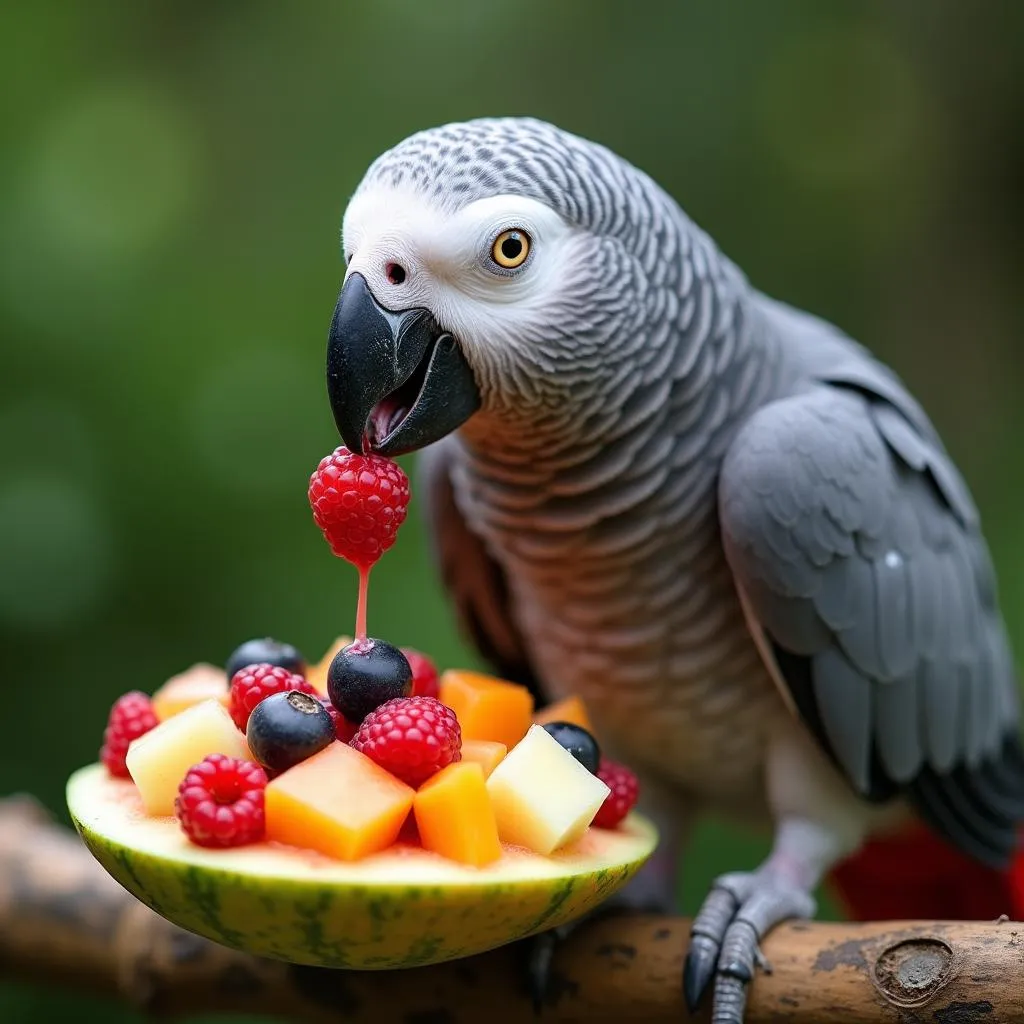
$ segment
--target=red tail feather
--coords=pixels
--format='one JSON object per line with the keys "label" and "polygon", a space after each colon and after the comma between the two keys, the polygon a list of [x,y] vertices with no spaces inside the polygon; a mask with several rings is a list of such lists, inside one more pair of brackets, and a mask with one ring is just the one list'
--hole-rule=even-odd
{"label": "red tail feather", "polygon": [[922,825],[916,824],[898,834],[874,839],[854,855],[839,864],[829,876],[830,889],[842,902],[850,919],[855,921],[908,919],[989,920],[1005,914],[1014,920],[1024,920],[1024,844],[1009,868],[1001,871],[987,867],[950,846]]}

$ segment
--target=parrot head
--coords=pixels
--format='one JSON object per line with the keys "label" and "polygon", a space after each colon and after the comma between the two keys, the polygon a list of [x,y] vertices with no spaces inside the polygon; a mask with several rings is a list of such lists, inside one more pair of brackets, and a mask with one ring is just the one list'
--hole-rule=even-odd
{"label": "parrot head", "polygon": [[588,393],[590,383],[615,373],[615,359],[605,343],[629,322],[635,261],[629,247],[629,225],[645,200],[629,191],[630,169],[604,148],[533,119],[501,118],[456,123],[417,133],[383,154],[369,168],[344,211],[342,239],[346,270],[330,327],[327,354],[328,396],[339,433],[350,450],[394,456],[424,447],[483,415],[527,422],[572,415],[569,399]]}

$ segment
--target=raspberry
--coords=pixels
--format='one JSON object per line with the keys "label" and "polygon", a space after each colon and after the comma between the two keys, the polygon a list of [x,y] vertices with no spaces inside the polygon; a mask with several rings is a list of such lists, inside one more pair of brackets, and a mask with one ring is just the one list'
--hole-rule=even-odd
{"label": "raspberry", "polygon": [[175,803],[175,814],[188,838],[197,845],[209,847],[234,847],[258,841],[264,836],[264,791],[267,784],[267,776],[263,768],[254,762],[213,753],[191,767],[180,784]]}
{"label": "raspberry", "polygon": [[412,696],[426,696],[438,698],[439,690],[438,671],[432,660],[423,653],[411,648],[400,648],[409,663],[413,673],[412,688]]}
{"label": "raspberry", "polygon": [[339,740],[344,743],[348,743],[356,733],[356,726],[347,720],[335,707],[328,696],[321,695],[319,699],[329,714],[334,724],[336,737]]}
{"label": "raspberry", "polygon": [[303,676],[293,673],[282,667],[260,662],[238,670],[230,680],[229,713],[240,731],[245,732],[250,713],[262,700],[274,693],[296,690],[319,697],[316,690]]}
{"label": "raspberry", "polygon": [[154,728],[159,723],[148,695],[140,691],[130,691],[119,698],[111,708],[104,734],[100,757],[110,774],[116,777],[130,778],[125,759],[129,745],[133,740]]}
{"label": "raspberry", "polygon": [[637,802],[639,790],[638,780],[635,774],[626,766],[602,757],[597,775],[611,790],[592,821],[593,826],[609,829],[615,828],[625,817]]}
{"label": "raspberry", "polygon": [[365,455],[354,454],[340,445],[332,454],[322,459],[309,481],[308,496],[315,521],[322,531],[334,554],[363,569],[371,567],[394,542],[398,529],[406,517],[409,495],[409,481],[404,471],[394,461],[375,454]]}
{"label": "raspberry", "polygon": [[461,759],[461,730],[455,713],[436,699],[428,696],[397,697],[386,702],[366,716],[350,744],[395,776],[413,787],[417,787],[442,768]]}

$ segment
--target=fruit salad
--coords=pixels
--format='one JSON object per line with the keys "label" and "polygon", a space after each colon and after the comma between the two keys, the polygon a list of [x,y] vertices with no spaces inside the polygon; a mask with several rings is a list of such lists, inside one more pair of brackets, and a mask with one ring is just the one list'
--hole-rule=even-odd
{"label": "fruit salad", "polygon": [[247,639],[219,666],[202,662],[166,681],[151,695],[136,690],[121,696],[111,708],[99,759],[110,776],[131,781],[146,817],[176,817],[183,833],[195,846],[223,849],[265,843],[307,850],[339,861],[354,862],[399,845],[418,847],[464,866],[482,868],[499,861],[508,849],[545,856],[570,848],[592,829],[617,830],[638,802],[638,783],[630,769],[603,756],[582,699],[573,697],[538,711],[528,688],[482,673],[451,666],[441,673],[429,655],[367,634],[367,596],[371,569],[394,542],[409,503],[409,482],[398,464],[377,456],[354,455],[341,446],[319,463],[307,490],[314,518],[334,554],[357,567],[359,594],[354,636],[338,636],[317,663],[311,665],[296,646],[270,638]]}

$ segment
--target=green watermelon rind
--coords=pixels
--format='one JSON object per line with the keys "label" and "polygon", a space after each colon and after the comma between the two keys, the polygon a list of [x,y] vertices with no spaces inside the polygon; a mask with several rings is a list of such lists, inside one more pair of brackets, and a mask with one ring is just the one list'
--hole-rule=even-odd
{"label": "green watermelon rind", "polygon": [[575,847],[546,858],[509,850],[498,863],[479,870],[459,865],[421,850],[389,850],[351,865],[304,851],[269,843],[226,851],[201,849],[188,842],[173,818],[146,818],[131,780],[112,779],[101,765],[90,765],[76,771],[67,782],[67,802],[72,819],[87,848],[104,869],[137,899],[174,924],[226,946],[260,956],[304,965],[367,970],[423,966],[473,955],[563,924],[589,911],[623,887],[653,852],[658,839],[654,825],[635,812],[616,830],[591,829]]}

